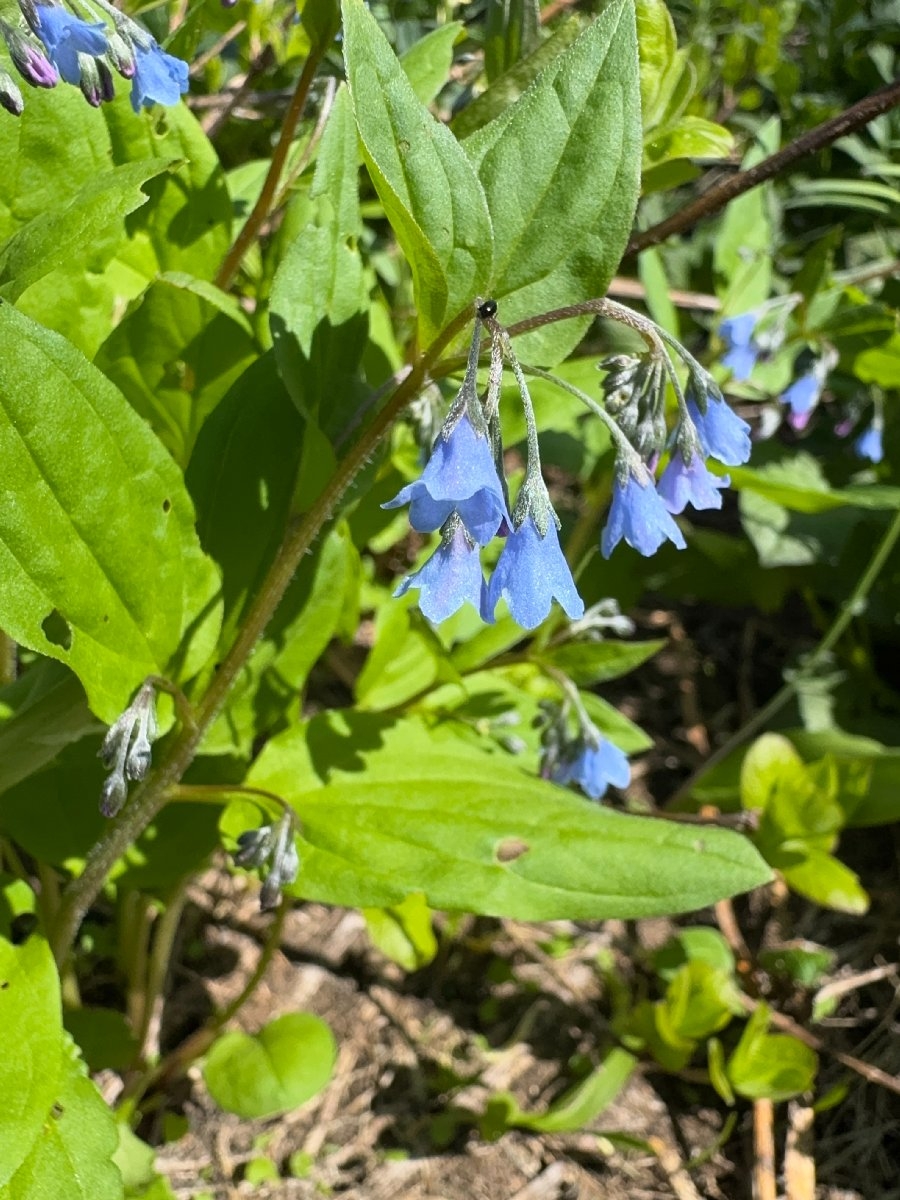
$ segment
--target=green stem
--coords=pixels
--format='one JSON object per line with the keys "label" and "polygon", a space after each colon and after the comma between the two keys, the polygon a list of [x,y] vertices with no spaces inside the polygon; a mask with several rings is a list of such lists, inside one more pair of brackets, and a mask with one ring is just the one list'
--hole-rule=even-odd
{"label": "green stem", "polygon": [[863,613],[866,599],[900,536],[900,511],[894,517],[848,599],[843,605],[825,635],[812,653],[797,670],[792,679],[781,687],[776,694],[706,760],[702,766],[676,790],[664,807],[674,807],[689,795],[700,779],[725,759],[737,748],[767,726],[772,719],[796,694],[803,683],[814,674],[818,666],[840,640],[854,618]]}
{"label": "green stem", "polygon": [[271,210],[282,174],[298,124],[306,103],[309,91],[325,51],[324,45],[311,49],[302,70],[284,120],[278,142],[273,153],[270,165],[258,199],[224,261],[215,279],[216,285],[224,290],[228,288],[239,268],[246,253],[256,238]]}
{"label": "green stem", "polygon": [[158,766],[143,781],[88,855],[83,872],[69,883],[62,896],[51,940],[57,963],[65,962],[82,919],[100,891],[114,863],[140,835],[165,804],[168,792],[178,784],[195,756],[200,743],[224,703],[229,692],[275,612],[299,565],[356,477],[407,404],[420,389],[434,362],[473,317],[468,307],[458,314],[414,365],[389,400],[337,466],[334,475],[308,512],[292,521],[262,585],[244,619],[235,640],[195,710],[194,723],[184,725],[167,742]]}
{"label": "green stem", "polygon": [[188,1066],[207,1051],[220,1031],[250,999],[262,981],[280,944],[285,921],[291,905],[291,897],[284,895],[267,932],[265,941],[255,968],[239,995],[223,1009],[213,1015],[206,1025],[194,1032],[155,1066],[127,1087],[119,1104],[127,1102],[131,1107],[135,1107],[150,1088],[162,1087],[185,1071]]}

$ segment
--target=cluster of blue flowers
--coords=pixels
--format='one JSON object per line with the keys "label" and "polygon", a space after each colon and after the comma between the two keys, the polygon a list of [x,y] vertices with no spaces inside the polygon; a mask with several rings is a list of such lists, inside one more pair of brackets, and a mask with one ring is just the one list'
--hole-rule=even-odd
{"label": "cluster of blue flowers", "polygon": [[[502,597],[516,623],[531,631],[548,616],[554,598],[572,620],[583,616],[584,606],[558,542],[559,521],[542,478],[536,427],[526,380],[490,300],[478,309],[465,377],[420,478],[402,489],[386,508],[409,504],[411,525],[420,532],[441,531],[441,544],[422,569],[401,581],[396,596],[417,588],[419,608],[435,623],[445,620],[469,601],[489,624]],[[684,549],[685,540],[673,517],[690,505],[697,509],[721,508],[721,491],[729,479],[710,472],[706,459],[713,458],[725,465],[742,465],[750,455],[749,426],[730,409],[709,374],[678,346],[690,373],[685,394],[653,324],[629,314],[650,339],[651,351],[643,357],[618,356],[605,362],[605,410],[583,395],[584,401],[606,422],[614,438],[617,453],[611,510],[600,544],[606,558],[621,540],[649,557],[667,540]],[[517,378],[528,430],[526,473],[511,514],[503,469],[498,404],[504,355]],[[665,382],[671,379],[680,403],[670,460],[657,483],[654,472],[666,445]],[[479,397],[476,382],[482,327],[490,335],[492,360],[486,398]],[[504,538],[504,546],[489,582],[484,580],[478,551],[495,537]]]}
{"label": "cluster of blue flowers", "polygon": [[[33,87],[52,88],[61,80],[79,87],[87,101],[95,107],[115,97],[114,72],[131,81],[131,101],[134,112],[157,103],[173,106],[188,87],[188,64],[164,51],[150,34],[127,15],[118,11],[106,0],[80,0],[81,11],[90,15],[86,18],[55,0],[18,0],[23,20],[14,24],[0,19],[0,31],[13,63],[22,78]],[[17,116],[25,107],[21,92],[10,74],[0,68],[0,105]]]}
{"label": "cluster of blue flowers", "polygon": [[[720,323],[719,332],[725,344],[725,351],[721,361],[732,373],[734,379],[739,382],[748,380],[761,356],[777,349],[784,340],[784,320],[798,297],[792,295],[778,298],[747,312],[727,318]],[[832,347],[827,345],[816,355],[802,354],[798,360],[802,367],[794,380],[778,398],[786,410],[787,420],[794,430],[801,432],[807,427],[822,397],[829,374],[837,364],[838,356]],[[883,456],[883,418],[878,404],[868,423],[854,439],[853,447],[857,455],[874,463],[880,462]],[[841,436],[846,436],[854,429],[855,421],[838,423],[834,430]],[[766,317],[775,308],[776,319],[765,326]]]}
{"label": "cluster of blue flowers", "polygon": [[[497,306],[487,301],[478,311],[463,385],[437,438],[431,456],[420,478],[402,489],[386,508],[410,504],[410,523],[419,532],[441,531],[441,543],[430,560],[416,573],[403,580],[395,594],[403,595],[411,588],[419,589],[418,606],[436,624],[451,616],[468,601],[491,624],[498,601],[504,598],[514,619],[525,629],[533,629],[548,616],[554,597],[571,619],[583,616],[584,606],[560,547],[557,531],[559,523],[540,473],[535,434],[529,433],[529,453],[525,478],[511,515],[502,462],[502,447],[497,407],[504,346],[501,329],[492,318]],[[493,335],[492,381],[484,405],[476,387],[482,324],[490,327]],[[499,535],[505,543],[489,583],[484,582],[479,550]],[[534,428],[530,397],[521,378],[530,431]]]}

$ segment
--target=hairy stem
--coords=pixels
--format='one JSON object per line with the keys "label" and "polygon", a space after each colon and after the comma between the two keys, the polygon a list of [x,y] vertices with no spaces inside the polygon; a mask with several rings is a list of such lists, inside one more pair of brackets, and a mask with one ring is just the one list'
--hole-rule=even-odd
{"label": "hairy stem", "polygon": [[418,393],[433,363],[473,316],[468,308],[460,312],[410,370],[387,403],[339,463],[330,482],[308,512],[293,519],[261,587],[244,618],[231,649],[227,652],[208,688],[196,705],[193,724],[187,724],[163,743],[160,763],[136,790],[100,840],[89,853],[82,874],[71,881],[62,896],[51,940],[57,963],[65,962],[83,917],[101,889],[113,864],[156,816],[192,762],[203,737],[220,710],[230,690],[276,610],[299,565],[358,474],[409,401]]}
{"label": "hairy stem", "polygon": [[224,261],[214,281],[223,290],[228,288],[238,270],[243,259],[269,215],[296,130],[307,100],[308,94],[324,52],[324,47],[313,47],[304,65],[284,119],[280,135],[261,191],[256,203]]}
{"label": "hairy stem", "polygon": [[864,126],[900,103],[900,80],[896,80],[797,138],[786,146],[746,171],[740,171],[719,183],[709,186],[694,200],[669,217],[646,230],[633,236],[628,245],[626,253],[633,254],[659,244],[674,234],[683,232],[704,218],[714,214],[738,196],[772,178],[803,157],[822,149],[849,133]]}

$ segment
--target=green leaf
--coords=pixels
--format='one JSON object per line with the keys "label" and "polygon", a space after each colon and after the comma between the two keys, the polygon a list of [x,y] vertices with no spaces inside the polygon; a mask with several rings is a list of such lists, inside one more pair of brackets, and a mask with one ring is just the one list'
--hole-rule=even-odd
{"label": "green leaf", "polygon": [[[59,980],[53,958],[45,940],[33,935],[19,947],[0,939],[0,1021],[6,1052],[0,1055],[0,1102],[4,1116],[0,1124],[0,1185],[7,1183],[25,1161],[45,1125],[52,1104],[58,1093],[63,1059],[63,1038],[60,1014]],[[0,1188],[0,1196],[6,1200],[6,1189]]]}
{"label": "green leaf", "polygon": [[134,1063],[139,1048],[137,1040],[125,1015],[112,1009],[93,1007],[82,1007],[65,1010],[63,1017],[65,1028],[77,1044],[85,1061],[92,1072],[108,1069],[124,1071]]}
{"label": "green leaf", "polygon": [[[46,1200],[62,1196],[67,1200],[123,1200],[122,1176],[111,1160],[119,1139],[115,1119],[93,1083],[84,1075],[82,1067],[69,1052],[63,1055],[64,1073],[61,1085],[25,1160],[5,1187],[0,1188],[0,1200]],[[46,1061],[41,1061],[39,1071],[45,1069]]]}
{"label": "green leaf", "polygon": [[102,724],[90,713],[83,690],[76,676],[59,663],[49,659],[40,659],[15,681],[0,690],[0,794],[47,765],[65,747],[87,735],[102,732]]}
{"label": "green leaf", "polygon": [[[494,228],[495,250],[491,295],[501,301],[500,318],[507,324],[537,311],[603,294],[623,254],[631,228],[640,185],[640,103],[634,9],[630,0],[615,0],[570,47],[547,67],[515,104],[462,143],[483,184]],[[516,342],[524,360],[557,362],[576,345],[590,321],[586,318],[560,329],[545,328]]]}
{"label": "green leaf", "polygon": [[362,229],[358,197],[358,140],[348,93],[343,87],[337,95],[319,147],[315,175],[308,194],[301,197],[289,217],[299,231],[290,243],[275,274],[270,303],[270,325],[280,374],[302,414],[318,423],[331,436],[342,433],[364,400],[366,389],[359,371],[368,336],[368,286],[357,244]]}
{"label": "green leaf", "polygon": [[668,984],[665,1001],[669,1026],[680,1039],[695,1041],[704,1039],[729,1024],[733,1016],[743,1012],[738,990],[732,971],[719,968],[699,959],[693,959],[677,971]]}
{"label": "green leaf", "polygon": [[448,80],[453,60],[454,45],[465,36],[463,23],[456,21],[451,21],[430,31],[420,38],[401,55],[400,61],[416,97],[422,105],[429,105]]}
{"label": "green leaf", "polygon": [[[838,765],[842,786],[836,798],[844,811],[846,826],[863,827],[890,823],[900,819],[900,750],[886,746],[874,739],[835,730],[812,732],[804,730],[790,730],[787,735],[805,759],[816,759],[827,753]],[[865,772],[865,778],[858,779],[861,770]]]}
{"label": "green leaf", "polygon": [[325,1087],[331,1077],[336,1055],[335,1041],[328,1024],[312,1014],[299,1012],[286,1014],[270,1022],[253,1036],[240,1032],[226,1033],[215,1042],[206,1058],[203,1068],[204,1079],[214,1100],[225,1110],[249,1119],[272,1116],[299,1107]]}
{"label": "green leaf", "polygon": [[25,289],[55,269],[69,262],[74,251],[107,235],[113,226],[122,226],[125,216],[147,202],[147,196],[139,186],[169,168],[172,164],[157,158],[117,167],[94,178],[83,186],[66,205],[39,214],[10,237],[0,249],[0,296],[11,301],[17,299]]}
{"label": "green leaf", "polygon": [[701,962],[727,974],[733,974],[735,966],[734,956],[726,940],[718,930],[705,927],[698,927],[680,930],[665,947],[655,953],[653,957],[654,969],[667,984],[684,965],[694,962]]}
{"label": "green leaf", "polygon": [[817,987],[834,967],[838,957],[835,951],[808,941],[797,939],[777,946],[760,950],[758,958],[761,967],[766,971],[802,988]]}
{"label": "green leaf", "polygon": [[93,362],[118,387],[135,410],[144,417],[182,468],[186,464],[200,428],[234,381],[256,356],[256,344],[249,322],[234,299],[209,283],[178,272],[162,275],[143,294],[100,348]]}
{"label": "green leaf", "polygon": [[363,908],[363,914],[371,941],[382,953],[408,971],[419,970],[433,960],[437,951],[437,943],[432,924],[432,913],[421,893],[412,893],[400,904],[387,908]]}
{"label": "green leaf", "polygon": [[376,620],[374,645],[356,681],[355,691],[359,708],[370,711],[378,711],[396,707],[425,691],[439,681],[457,679],[457,675],[433,630],[405,603],[387,603],[379,611]]}
{"label": "green leaf", "polygon": [[600,1065],[584,1079],[560,1097],[542,1114],[530,1113],[519,1108],[512,1096],[506,1097],[508,1106],[505,1121],[507,1128],[518,1127],[549,1134],[574,1132],[586,1127],[609,1106],[627,1082],[637,1064],[637,1058],[624,1049],[614,1048]]}
{"label": "green leaf", "polygon": [[491,220],[484,194],[467,157],[448,128],[439,122],[419,103],[402,67],[363,0],[344,0],[344,54],[348,80],[366,164],[387,216],[413,270],[424,345],[431,341],[442,325],[488,286],[493,254]]}
{"label": "green leaf", "polygon": [[738,467],[731,471],[732,486],[743,492],[753,492],[768,501],[794,512],[809,514],[822,514],[846,506],[854,506],[868,509],[893,511],[900,507],[900,488],[869,484],[862,487],[831,488],[824,476],[820,464],[810,455],[802,452],[792,454],[782,462],[772,463],[760,468]]}
{"label": "green leaf", "polygon": [[774,853],[766,855],[767,859],[780,870],[789,886],[797,892],[818,904],[840,911],[860,915],[868,910],[869,898],[855,873],[826,851],[803,842],[790,840],[782,843]]}
{"label": "green leaf", "polygon": [[562,671],[578,685],[588,687],[620,677],[641,665],[665,646],[665,639],[642,642],[605,641],[590,643],[568,643],[541,651],[538,661],[545,662]]}
{"label": "green leaf", "polygon": [[774,1101],[784,1100],[808,1090],[813,1085],[818,1065],[817,1055],[811,1050],[792,1036],[766,1033],[769,1017],[767,1006],[759,1004],[748,1021],[739,1043],[726,1064],[727,1077],[735,1092],[750,1099],[768,1098]]}
{"label": "green leaf", "polygon": [[[135,115],[126,101],[90,109],[76,89],[59,87],[51,92],[36,89],[19,121],[0,124],[0,158],[5,168],[0,179],[0,238],[6,238],[44,214],[51,216],[88,194],[113,167],[149,178],[143,190],[149,200],[126,218],[110,222],[70,249],[66,258],[21,294],[19,308],[45,325],[63,333],[90,357],[109,333],[125,308],[161,271],[178,270],[209,279],[230,244],[231,207],[218,157],[186,105]],[[101,195],[96,200],[98,212],[112,202]],[[183,164],[176,170],[168,169],[174,161]]]}
{"label": "green leaf", "polygon": [[750,747],[743,760],[740,783],[742,804],[745,809],[767,810],[777,798],[778,793],[784,789],[790,789],[805,795],[809,790],[809,780],[803,760],[788,740],[780,734],[769,733],[761,736]]}
{"label": "green leaf", "polygon": [[179,471],[145,425],[102,374],[61,337],[39,327],[5,303],[0,306],[0,447],[5,472],[7,501],[0,509],[0,571],[5,582],[0,602],[0,624],[19,643],[64,662],[80,677],[96,715],[110,723],[124,708],[135,688],[150,674],[171,674],[182,680],[190,678],[211,653],[218,628],[217,575],[200,550],[193,524],[193,511]]}
{"label": "green leaf", "polygon": [[280,543],[290,509],[304,438],[304,424],[278,376],[274,353],[269,352],[254,363],[239,378],[204,425],[194,449],[184,480],[197,507],[199,536],[204,548],[221,567],[224,614],[221,645],[229,645],[241,616],[258,587]]}
{"label": "green leaf", "polygon": [[430,733],[420,721],[334,711],[276,737],[265,747],[247,780],[286,798],[299,813],[303,832],[297,843],[302,865],[294,894],[350,906],[390,906],[421,890],[430,906],[533,920],[628,917],[689,910],[768,881],[770,873],[747,840],[726,830],[686,828],[675,823],[626,815],[592,805],[561,788],[530,777],[498,758],[484,755],[445,731]]}
{"label": "green leaf", "polygon": [[464,139],[510,107],[540,74],[550,64],[575,41],[582,29],[581,19],[573,14],[562,19],[551,35],[543,41],[454,116],[449,126],[459,139]]}

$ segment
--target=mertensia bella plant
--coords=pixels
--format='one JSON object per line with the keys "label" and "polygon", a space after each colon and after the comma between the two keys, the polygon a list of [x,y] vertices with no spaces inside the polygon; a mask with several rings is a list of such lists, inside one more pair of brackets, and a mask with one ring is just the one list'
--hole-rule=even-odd
{"label": "mertensia bella plant", "polygon": [[[112,1159],[113,1121],[63,1031],[60,998],[74,1011],[90,993],[94,917],[138,893],[164,908],[222,847],[237,870],[260,876],[264,910],[305,899],[377,910],[407,903],[525,920],[630,918],[689,911],[766,883],[771,868],[742,832],[633,815],[599,800],[630,782],[629,758],[649,745],[645,734],[597,694],[597,684],[644,660],[658,647],[618,641],[626,620],[605,601],[599,558],[627,564],[687,547],[692,512],[721,509],[730,474],[750,460],[750,430],[711,373],[661,324],[605,296],[632,232],[642,167],[639,61],[633,2],[612,0],[508,102],[487,91],[449,127],[430,113],[429,71],[398,60],[363,0],[307,3],[299,17],[307,61],[270,166],[256,176],[227,179],[212,145],[183,102],[189,68],[133,19],[102,0],[70,6],[23,2],[4,9],[1,30],[13,69],[34,89],[25,101],[10,72],[0,72],[0,155],[18,168],[0,183],[0,440],[5,482],[0,508],[0,616],[6,658],[0,812],[7,919],[0,914],[0,1023],[47,1065],[0,1141],[0,1188],[24,1200],[54,1104],[69,1112],[59,1136],[77,1142],[79,1122],[105,1130],[90,1152],[98,1200],[122,1194]],[[353,640],[366,617],[372,647],[341,702],[303,706],[311,674],[330,645]],[[754,372],[769,323],[788,319],[795,302],[785,299],[721,327],[734,378]],[[784,403],[795,413],[817,401],[833,360],[824,344],[797,381]],[[158,1067],[146,1050],[153,994],[135,1025],[133,1112]],[[403,414],[424,399],[438,403],[437,431],[417,440]],[[548,429],[564,433],[577,465],[562,484]],[[607,349],[571,358],[597,317]],[[16,1066],[1,1065],[0,1098],[23,1094]],[[566,496],[589,478],[602,503],[582,508]],[[20,945],[11,922],[23,911],[36,913],[36,930]],[[297,121],[311,96],[316,122],[296,140]],[[340,83],[313,90],[322,63]],[[389,320],[392,288],[409,323]],[[130,102],[116,95],[116,74],[130,83]],[[870,434],[860,447],[873,461],[881,451]],[[69,1195],[63,1159],[53,1180]]]}

